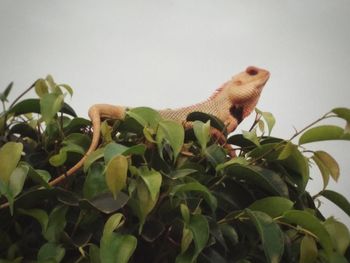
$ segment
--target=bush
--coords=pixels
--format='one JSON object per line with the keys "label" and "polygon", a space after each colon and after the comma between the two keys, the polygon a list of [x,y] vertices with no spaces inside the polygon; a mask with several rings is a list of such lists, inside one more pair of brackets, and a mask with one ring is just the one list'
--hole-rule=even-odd
{"label": "bush", "polygon": [[[73,109],[63,101],[67,92],[72,96],[72,90],[68,85],[58,84],[50,76],[35,82],[27,91],[34,88],[39,97],[20,101],[25,92],[7,107],[7,98],[13,85],[8,86],[0,96],[4,108],[0,120],[0,223],[0,262],[163,262],[348,262],[350,234],[346,226],[332,217],[326,219],[315,204],[320,195],[332,201],[350,216],[350,203],[340,194],[327,188],[328,181],[339,177],[338,163],[325,151],[310,151],[305,148],[305,144],[325,140],[350,140],[349,130],[333,125],[313,126],[326,118],[343,118],[350,127],[350,109],[337,107],[297,133],[291,139],[273,138],[270,134],[275,121],[271,114],[257,110],[256,120],[249,131],[229,137],[224,133],[228,145],[234,147],[237,157],[230,157],[227,146],[223,146],[210,134],[211,126],[224,131],[224,125],[213,116],[197,112],[191,113],[187,119],[193,123],[193,128],[186,130],[178,123],[161,118],[157,111],[147,108],[136,108],[129,110],[124,120],[103,120],[100,147],[88,157],[82,169],[59,185],[50,186],[49,182],[66,171],[83,157],[91,141],[90,121],[77,116]],[[309,165],[317,166],[325,184],[317,195],[311,196],[306,189],[310,178]]]}

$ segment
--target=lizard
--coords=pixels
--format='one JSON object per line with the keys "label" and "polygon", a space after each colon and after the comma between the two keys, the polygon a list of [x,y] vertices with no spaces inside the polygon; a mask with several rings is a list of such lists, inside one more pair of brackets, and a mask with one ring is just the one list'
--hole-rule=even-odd
{"label": "lizard", "polygon": [[[184,124],[186,129],[186,117],[190,112],[198,111],[213,115],[220,119],[224,123],[228,133],[233,132],[241,121],[249,115],[254,109],[258,101],[263,88],[269,78],[270,74],[267,70],[251,66],[244,71],[232,77],[232,79],[226,82],[220,87],[205,101],[190,106],[174,109],[169,109],[159,110],[160,115],[165,119],[170,119],[178,122]],[[95,104],[89,108],[88,114],[92,124],[93,132],[92,141],[87,151],[82,159],[72,167],[68,171],[48,183],[52,186],[58,184],[67,177],[72,175],[82,167],[88,155],[92,153],[97,148],[100,139],[101,123],[101,118],[110,118],[122,120],[125,118],[128,107],[105,104]]]}

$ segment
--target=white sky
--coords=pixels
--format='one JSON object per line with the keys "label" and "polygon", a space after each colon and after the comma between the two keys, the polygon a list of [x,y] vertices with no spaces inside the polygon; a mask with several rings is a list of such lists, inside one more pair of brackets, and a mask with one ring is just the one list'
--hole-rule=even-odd
{"label": "white sky", "polygon": [[[261,97],[258,107],[262,110],[272,112],[278,121],[272,135],[286,138],[293,134],[294,128],[300,129],[333,108],[338,106],[349,107],[350,45],[350,0],[307,0],[303,1],[287,0],[249,0],[245,1],[231,0],[171,0],[92,1],[88,0],[33,0],[29,1],[0,0],[0,89],[4,89],[10,81],[14,81],[16,90],[12,98],[38,78],[51,73],[57,82],[70,84],[76,93],[69,102],[77,111],[79,115],[86,117],[89,106],[96,103],[107,103],[121,105],[161,108],[184,106],[206,99],[219,85],[251,64],[268,69],[271,73],[271,77]],[[348,152],[350,142],[341,141],[318,144],[312,148],[326,150],[337,159],[341,167],[341,177],[337,184],[332,183],[329,188],[340,192],[350,199],[350,172]],[[326,203],[321,210],[326,215],[332,214],[350,227],[350,218],[333,206]],[[321,188],[320,176],[315,171],[312,175],[315,179],[308,189],[313,193],[318,192]],[[238,131],[250,126],[252,120],[247,120]]]}

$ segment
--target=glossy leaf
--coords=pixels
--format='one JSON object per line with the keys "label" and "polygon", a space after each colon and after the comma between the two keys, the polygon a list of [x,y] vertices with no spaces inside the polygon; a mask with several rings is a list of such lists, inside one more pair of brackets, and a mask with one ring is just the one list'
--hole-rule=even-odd
{"label": "glossy leaf", "polygon": [[197,182],[192,182],[190,183],[182,184],[174,186],[170,192],[170,196],[176,195],[182,193],[190,192],[194,191],[195,192],[199,192],[204,198],[213,211],[215,211],[215,210],[217,206],[217,201],[215,197],[212,194],[207,187]]}
{"label": "glossy leaf", "polygon": [[159,121],[161,120],[161,118],[160,114],[156,111],[150,108],[146,107],[138,107],[130,109],[126,112],[127,116],[128,116],[136,120],[143,127],[149,127],[155,130],[157,129]]}
{"label": "glossy leaf", "polygon": [[307,212],[298,210],[289,210],[283,214],[283,220],[284,220],[289,223],[298,225],[304,228],[312,233],[318,237],[319,242],[328,255],[330,255],[333,248],[332,242],[329,234],[325,228],[320,222],[321,221],[311,214]]}
{"label": "glossy leaf", "polygon": [[337,162],[332,156],[327,153],[323,151],[318,151],[314,152],[315,157],[317,157],[317,159],[323,163],[323,164],[327,169],[332,178],[336,181],[338,180],[340,173],[340,171],[339,166]]}
{"label": "glossy leaf", "polygon": [[261,199],[256,200],[254,203],[249,206],[249,210],[260,211],[265,213],[268,215],[273,218],[280,216],[285,212],[289,210],[293,207],[293,202],[288,199],[281,197],[275,196],[271,196],[273,197],[268,197]]}
{"label": "glossy leaf", "polygon": [[196,112],[192,112],[187,116],[186,121],[192,122],[196,121],[200,121],[204,123],[205,123],[208,121],[210,121],[210,125],[215,128],[226,136],[227,134],[227,132],[224,124],[220,119],[213,115],[202,112],[198,112],[194,111]]}
{"label": "glossy leaf", "polygon": [[192,216],[190,222],[187,227],[192,233],[194,245],[194,249],[192,250],[187,250],[184,254],[180,254],[176,259],[176,263],[180,263],[195,262],[196,259],[200,253],[205,247],[208,241],[209,235],[209,226],[208,222],[204,216],[199,214],[197,214]]}
{"label": "glossy leaf", "polygon": [[299,262],[302,263],[312,263],[316,261],[318,254],[318,252],[317,245],[314,238],[308,235],[305,235],[302,240],[300,246],[300,258]]}
{"label": "glossy leaf", "polygon": [[340,108],[336,108],[332,109],[332,112],[336,114],[338,117],[343,119],[347,122],[350,123],[350,110],[349,108],[339,107]]}
{"label": "glossy leaf", "polygon": [[194,133],[200,145],[202,150],[204,150],[206,147],[210,139],[210,121],[208,121],[205,123],[204,123],[200,121],[195,121],[192,123],[193,127]]}
{"label": "glossy leaf", "polygon": [[95,196],[91,199],[87,200],[88,199],[83,199],[79,200],[79,204],[81,207],[88,208],[92,208],[97,210],[105,214],[110,214],[114,213],[122,208],[126,205],[129,200],[129,196],[122,192],[119,192],[115,199],[111,193],[103,193]]}
{"label": "glossy leaf", "polygon": [[128,169],[128,162],[126,157],[122,155],[118,155],[111,159],[108,163],[106,167],[106,173],[105,177],[106,179],[106,183],[109,189],[112,193],[114,197],[126,186],[127,175]]}
{"label": "glossy leaf", "polygon": [[184,142],[184,129],[182,125],[174,121],[168,120],[163,121],[159,122],[159,127],[157,131],[156,138],[156,139],[158,146],[160,156],[163,156],[163,152],[162,154],[163,149],[164,141],[170,145],[173,153],[172,160],[175,161],[181,150]]}
{"label": "glossy leaf", "polygon": [[150,194],[152,200],[155,201],[159,194],[162,181],[162,177],[160,173],[152,169],[147,169],[149,168],[145,166],[141,166],[139,170],[139,174],[142,179],[147,187]]}
{"label": "glossy leaf", "polygon": [[87,156],[87,157],[84,163],[84,172],[88,172],[87,171],[92,164],[93,163],[99,159],[103,157],[104,157],[104,148],[99,148],[93,152]]}
{"label": "glossy leaf", "polygon": [[348,200],[341,194],[331,190],[325,190],[321,192],[320,195],[326,198],[335,204],[340,208],[348,215],[350,216],[350,204]]}
{"label": "glossy leaf", "polygon": [[283,234],[281,230],[278,225],[274,222],[272,218],[266,214],[262,212],[256,211],[252,211],[246,208],[246,212],[248,216],[254,224],[259,234],[265,254],[267,261],[272,263],[276,263],[280,262],[284,249],[284,241]]}
{"label": "glossy leaf", "polygon": [[94,163],[89,170],[85,181],[83,187],[83,194],[85,198],[90,199],[103,193],[107,191],[108,191],[106,181],[103,175],[104,171],[104,166],[100,163]]}
{"label": "glossy leaf", "polygon": [[329,140],[350,140],[350,135],[349,133],[345,133],[343,129],[337,126],[331,125],[322,125],[324,126],[320,126],[312,128],[304,132],[300,138],[299,139],[299,145],[303,144],[320,141]]}
{"label": "glossy leaf", "polygon": [[106,164],[108,164],[112,158],[113,159],[116,155],[117,156],[122,154],[129,148],[125,146],[124,145],[115,143],[116,142],[112,142],[108,144],[104,147],[104,159]]}
{"label": "glossy leaf", "polygon": [[242,131],[243,137],[246,139],[250,141],[257,146],[260,146],[259,138],[258,138],[256,133],[256,129],[251,130],[253,131]]}
{"label": "glossy leaf", "polygon": [[43,120],[47,123],[51,122],[54,117],[61,109],[63,105],[64,97],[64,96],[60,94],[50,93],[42,96],[40,100],[40,109],[42,116]]}
{"label": "glossy leaf", "polygon": [[339,254],[344,255],[350,244],[350,234],[348,228],[342,223],[336,220],[332,217],[327,219],[324,223],[324,225],[329,234],[330,234],[333,245],[335,249]]}
{"label": "glossy leaf", "polygon": [[21,156],[23,149],[23,143],[7,142],[7,143],[3,145],[0,149],[0,178],[4,183],[8,183],[9,180],[12,173],[15,169],[21,157]]}
{"label": "glossy leaf", "polygon": [[268,112],[264,112],[256,108],[255,111],[260,114],[261,114],[261,115],[266,122],[266,123],[268,127],[268,134],[270,135],[272,130],[274,126],[276,121],[272,113]]}
{"label": "glossy leaf", "polygon": [[280,175],[276,173],[271,170],[265,169],[258,166],[252,166],[240,165],[236,164],[238,165],[233,165],[226,168],[226,172],[231,176],[238,179],[245,180],[250,183],[257,186],[261,187],[266,190],[275,195],[279,195],[283,197],[288,197],[289,195],[287,186],[284,180],[280,176]]}

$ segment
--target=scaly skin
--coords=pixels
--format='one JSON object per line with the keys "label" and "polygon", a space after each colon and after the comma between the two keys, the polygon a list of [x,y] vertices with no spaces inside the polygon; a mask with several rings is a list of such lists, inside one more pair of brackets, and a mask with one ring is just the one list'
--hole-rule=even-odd
{"label": "scaly skin", "polygon": [[[229,133],[235,130],[239,123],[253,111],[258,101],[262,90],[270,75],[268,71],[255,67],[248,67],[245,71],[235,75],[232,79],[225,83],[206,101],[190,106],[172,110],[171,109],[161,110],[159,112],[164,119],[171,119],[183,123],[186,127],[191,124],[186,123],[186,118],[188,114],[195,111],[199,111],[216,116],[226,125],[227,131]],[[82,167],[88,155],[92,153],[97,147],[100,139],[101,121],[102,117],[124,120],[127,108],[122,106],[117,106],[105,104],[96,104],[89,108],[89,116],[92,122],[93,130],[93,136],[91,145],[83,158],[75,165],[66,172],[50,182],[50,185],[55,185],[59,183]]]}

